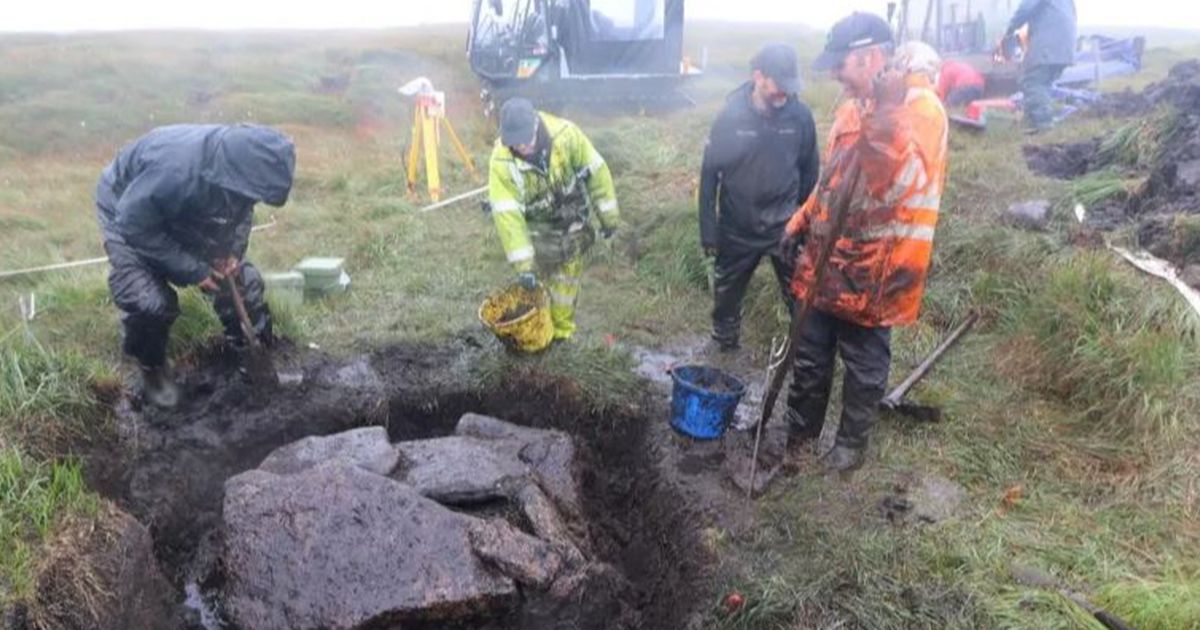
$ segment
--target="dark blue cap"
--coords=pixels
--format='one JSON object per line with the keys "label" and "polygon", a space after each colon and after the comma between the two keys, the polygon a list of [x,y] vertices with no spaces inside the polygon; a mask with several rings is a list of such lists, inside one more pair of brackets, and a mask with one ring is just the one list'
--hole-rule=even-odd
{"label": "dark blue cap", "polygon": [[767,44],[757,53],[751,61],[751,68],[774,80],[779,89],[790,94],[795,94],[800,92],[802,85],[798,70],[797,56],[794,48],[785,44]]}
{"label": "dark blue cap", "polygon": [[856,12],[839,21],[831,28],[823,51],[814,62],[814,69],[824,71],[839,67],[845,58],[851,51],[876,45],[893,43],[892,33],[888,24],[882,17],[868,13]]}

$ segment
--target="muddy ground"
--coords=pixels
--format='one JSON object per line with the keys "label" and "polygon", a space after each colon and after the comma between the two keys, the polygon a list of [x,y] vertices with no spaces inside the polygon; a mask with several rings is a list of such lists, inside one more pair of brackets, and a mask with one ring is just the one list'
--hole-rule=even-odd
{"label": "muddy ground", "polygon": [[[266,395],[255,392],[229,361],[218,355],[205,358],[200,367],[184,376],[187,403],[173,412],[119,408],[121,436],[117,442],[99,447],[89,455],[87,469],[92,486],[150,528],[156,557],[179,597],[192,605],[162,627],[219,628],[221,576],[218,563],[223,485],[227,478],[254,467],[273,449],[306,436],[329,434],[364,425],[385,425],[393,441],[446,436],[465,412],[483,413],[528,426],[563,429],[573,435],[577,443],[588,533],[599,558],[616,566],[634,585],[633,617],[613,609],[590,611],[596,628],[626,627],[668,630],[699,627],[704,609],[713,601],[710,589],[711,548],[705,545],[706,528],[713,522],[737,520],[739,492],[722,477],[722,449],[695,452],[667,426],[667,402],[660,390],[630,392],[629,405],[603,414],[589,412],[576,387],[556,376],[526,374],[489,391],[473,390],[469,370],[481,353],[499,351],[494,345],[469,336],[442,346],[395,346],[347,361],[294,350],[279,356],[280,371],[303,375],[302,382]],[[553,627],[554,619],[541,618],[533,604],[498,618],[468,620],[460,627],[493,629]]]}
{"label": "muddy ground", "polygon": [[1145,184],[1125,195],[1103,201],[1088,209],[1089,224],[1099,229],[1115,229],[1131,223],[1135,225],[1137,245],[1174,264],[1188,283],[1200,288],[1200,238],[1194,217],[1200,217],[1200,59],[1174,65],[1165,79],[1136,94],[1128,92],[1107,96],[1093,108],[1092,115],[1138,116],[1145,117],[1165,108],[1175,113],[1162,136],[1161,144],[1144,171],[1127,164],[1111,163],[1100,149],[1107,136],[1080,143],[1028,145],[1023,148],[1028,167],[1038,173],[1060,179],[1074,179],[1095,171],[1112,170],[1124,177],[1145,177]]}

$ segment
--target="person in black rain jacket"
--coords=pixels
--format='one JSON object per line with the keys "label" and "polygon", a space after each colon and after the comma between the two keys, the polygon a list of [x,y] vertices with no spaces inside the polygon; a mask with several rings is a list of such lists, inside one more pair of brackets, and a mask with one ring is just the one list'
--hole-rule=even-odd
{"label": "person in black rain jacket", "polygon": [[240,286],[256,335],[265,342],[271,342],[271,321],[260,273],[243,259],[248,245],[254,206],[257,201],[280,207],[287,200],[293,181],[295,157],[293,142],[276,130],[256,125],[178,125],[156,128],[123,148],[102,174],[96,189],[97,217],[111,267],[108,282],[114,303],[121,312],[123,352],[137,361],[143,376],[143,398],[159,407],[174,407],[180,395],[165,361],[169,329],[180,312],[175,287],[197,285],[211,297],[230,344],[239,349],[246,342],[225,277],[232,277]]}
{"label": "person in black rain jacket", "polygon": [[796,252],[785,252],[779,247],[785,224],[814,189],[820,166],[812,111],[796,97],[801,87],[795,50],[784,44],[767,44],[751,61],[752,79],[730,94],[725,105],[712,126],[704,154],[699,195],[700,240],[706,256],[715,257],[713,339],[721,350],[730,351],[739,348],[742,302],[748,283],[763,256],[770,257],[784,300],[791,309],[792,299],[789,287]]}

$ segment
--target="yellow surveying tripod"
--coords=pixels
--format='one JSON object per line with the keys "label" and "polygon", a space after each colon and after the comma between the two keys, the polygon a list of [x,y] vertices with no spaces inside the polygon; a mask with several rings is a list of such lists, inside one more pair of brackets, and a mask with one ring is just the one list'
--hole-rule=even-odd
{"label": "yellow surveying tripod", "polygon": [[442,193],[438,162],[440,132],[443,127],[448,134],[458,155],[466,166],[472,177],[476,178],[476,172],[472,161],[445,114],[445,96],[443,92],[434,91],[431,81],[422,77],[411,82],[398,90],[404,95],[414,97],[414,119],[410,144],[406,161],[407,171],[407,189],[410,194],[415,193],[418,163],[422,152],[424,153],[425,173],[430,199],[435,202],[439,201]]}

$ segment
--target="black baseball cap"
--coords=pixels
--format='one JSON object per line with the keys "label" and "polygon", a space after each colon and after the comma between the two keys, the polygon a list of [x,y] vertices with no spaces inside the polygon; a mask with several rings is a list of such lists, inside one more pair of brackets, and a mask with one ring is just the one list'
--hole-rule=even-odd
{"label": "black baseball cap", "polygon": [[814,69],[824,71],[839,67],[847,55],[854,50],[876,45],[893,43],[891,30],[885,19],[873,14],[860,12],[856,12],[834,24],[829,32],[823,52],[818,56],[813,65]]}
{"label": "black baseball cap", "polygon": [[785,44],[776,44],[764,45],[751,61],[751,68],[774,80],[779,89],[790,94],[799,93],[802,87],[802,82],[799,75],[797,56],[794,48]]}
{"label": "black baseball cap", "polygon": [[503,104],[500,111],[500,122],[501,142],[506,146],[512,147],[532,143],[535,137],[537,125],[537,114],[531,102],[524,98],[516,97],[510,99]]}

